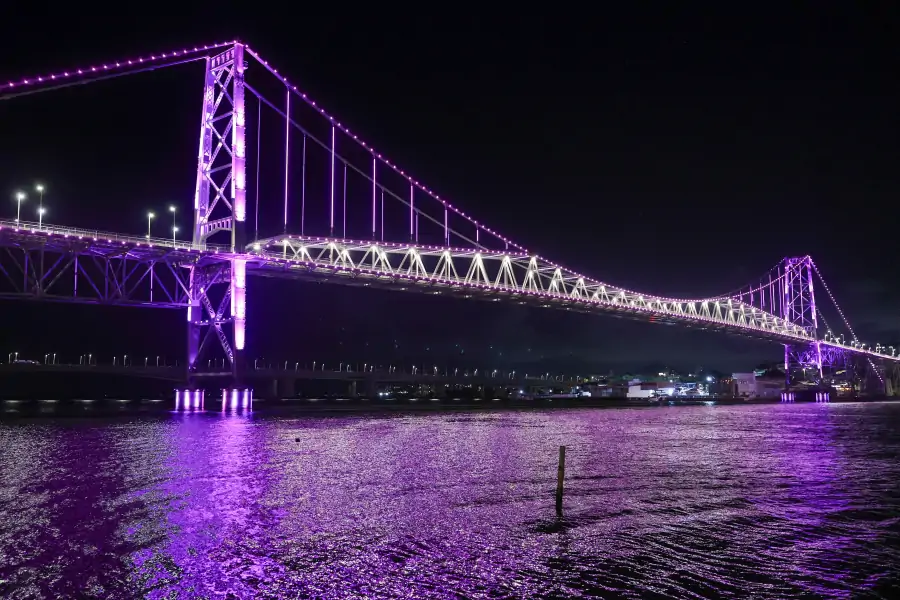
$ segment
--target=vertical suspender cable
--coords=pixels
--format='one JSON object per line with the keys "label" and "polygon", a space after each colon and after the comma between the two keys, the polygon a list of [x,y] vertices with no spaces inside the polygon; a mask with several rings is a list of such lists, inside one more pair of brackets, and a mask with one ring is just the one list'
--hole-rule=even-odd
{"label": "vertical suspender cable", "polygon": [[283,233],[287,232],[288,205],[289,185],[289,150],[290,128],[291,123],[290,118],[290,103],[291,91],[287,88],[286,95],[285,143],[285,163],[284,186],[284,206]]}
{"label": "vertical suspender cable", "polygon": [[255,232],[254,241],[259,239],[258,227],[259,211],[259,188],[260,158],[261,122],[261,115],[262,101],[257,98],[258,106],[257,144],[256,170],[255,195]]}

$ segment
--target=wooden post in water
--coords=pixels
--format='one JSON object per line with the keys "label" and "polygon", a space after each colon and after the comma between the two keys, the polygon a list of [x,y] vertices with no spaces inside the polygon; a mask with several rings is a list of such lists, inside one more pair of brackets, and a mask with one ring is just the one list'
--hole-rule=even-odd
{"label": "wooden post in water", "polygon": [[566,446],[559,446],[559,455],[557,477],[556,500],[556,507],[557,513],[561,513],[562,509],[563,491],[563,487],[565,475],[565,466]]}

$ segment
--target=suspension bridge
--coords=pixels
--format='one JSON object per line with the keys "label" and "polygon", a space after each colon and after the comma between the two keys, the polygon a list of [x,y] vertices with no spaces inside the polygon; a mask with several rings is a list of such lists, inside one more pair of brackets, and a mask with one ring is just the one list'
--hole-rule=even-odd
{"label": "suspension bridge", "polygon": [[[203,85],[196,102],[201,113],[191,236],[188,240],[88,229],[14,219],[0,220],[0,298],[174,308],[186,311],[188,376],[207,376],[205,364],[227,364],[226,374],[236,380],[244,373],[247,329],[247,278],[256,276],[325,282],[599,314],[727,332],[783,344],[785,374],[823,381],[836,373],[863,369],[889,393],[900,361],[896,348],[863,342],[857,336],[811,256],[786,257],[756,281],[742,289],[708,298],[670,298],[628,289],[578,273],[531,251],[449,202],[368,144],[304,93],[285,75],[243,42],[229,41],[0,82],[0,100],[25,102],[27,95],[196,62],[202,65]],[[262,115],[276,116],[284,136],[281,223],[260,225],[260,196]],[[824,319],[828,311],[840,329],[833,329]]]}

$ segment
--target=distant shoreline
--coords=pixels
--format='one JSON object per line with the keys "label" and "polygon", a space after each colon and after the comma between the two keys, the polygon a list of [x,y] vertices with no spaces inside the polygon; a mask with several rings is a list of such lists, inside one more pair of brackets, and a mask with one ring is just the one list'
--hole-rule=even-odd
{"label": "distant shoreline", "polygon": [[[250,407],[226,405],[223,410],[221,399],[215,396],[205,398],[202,406],[176,408],[173,400],[130,400],[126,399],[78,400],[0,400],[0,420],[40,417],[48,418],[61,417],[89,418],[94,417],[128,416],[201,413],[216,414],[253,413],[261,415],[303,415],[439,413],[511,410],[517,411],[567,409],[652,408],[684,406],[722,406],[784,404],[777,398],[752,398],[664,399],[660,400],[617,398],[561,398],[529,400],[519,399],[380,399],[376,400],[358,399],[255,399]],[[823,404],[838,403],[900,401],[898,397],[875,396],[871,397],[840,397]],[[813,400],[798,400],[789,404],[818,404]]]}

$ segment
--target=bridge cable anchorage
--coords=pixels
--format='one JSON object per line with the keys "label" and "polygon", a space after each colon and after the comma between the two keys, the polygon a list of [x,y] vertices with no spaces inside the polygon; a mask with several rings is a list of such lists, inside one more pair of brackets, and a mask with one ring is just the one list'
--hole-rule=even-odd
{"label": "bridge cable anchorage", "polygon": [[306,94],[300,91],[255,51],[248,46],[244,48],[248,54],[257,60],[259,64],[286,85],[290,91],[298,96],[308,105],[329,121],[333,126],[349,137],[367,151],[414,186],[434,200],[443,205],[450,211],[461,217],[476,226],[476,231],[482,230],[515,249],[522,252],[529,252],[525,247],[514,242],[507,237],[490,228],[483,225],[467,214],[441,198],[434,192],[412,177],[360,138],[323,109]]}

